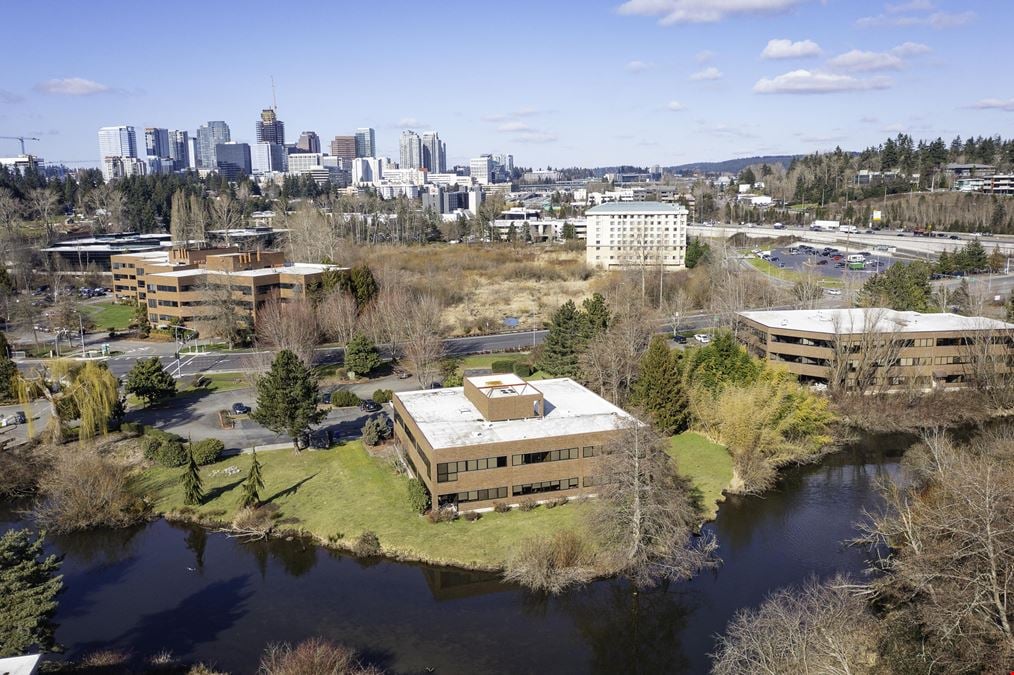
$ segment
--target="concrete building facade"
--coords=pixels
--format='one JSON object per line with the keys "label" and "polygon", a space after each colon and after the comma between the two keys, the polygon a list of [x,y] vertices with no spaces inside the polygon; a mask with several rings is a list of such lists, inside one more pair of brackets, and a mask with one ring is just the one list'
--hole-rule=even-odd
{"label": "concrete building facade", "polygon": [[649,267],[659,269],[679,269],[684,267],[687,242],[688,210],[681,205],[647,201],[643,202],[616,202],[604,204],[590,208],[585,213],[587,225],[586,246],[586,260],[589,265],[607,269],[618,268]]}

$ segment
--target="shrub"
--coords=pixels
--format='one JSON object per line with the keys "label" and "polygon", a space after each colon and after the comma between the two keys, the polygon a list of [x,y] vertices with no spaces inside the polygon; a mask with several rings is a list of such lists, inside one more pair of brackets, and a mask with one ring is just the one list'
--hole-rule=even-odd
{"label": "shrub", "polygon": [[480,512],[473,511],[469,511],[464,514],[465,520],[471,522],[478,520],[481,516]]}
{"label": "shrub", "polygon": [[343,367],[338,367],[340,368],[335,369],[334,374],[335,377],[340,380],[348,380],[348,373],[347,369]]}
{"label": "shrub", "polygon": [[141,435],[144,431],[144,425],[136,422],[122,422],[119,429],[126,434],[129,434],[135,436]]}
{"label": "shrub", "polygon": [[492,373],[499,374],[511,373],[516,362],[515,360],[499,360],[491,362]]}
{"label": "shrub", "polygon": [[379,539],[375,532],[369,531],[364,531],[357,539],[353,547],[353,551],[356,555],[366,557],[380,555],[381,549]]}
{"label": "shrub", "polygon": [[393,391],[389,389],[378,389],[373,392],[372,399],[375,403],[382,404],[389,403],[393,397]]}
{"label": "shrub", "polygon": [[418,513],[424,513],[430,505],[430,496],[423,483],[418,479],[413,478],[408,481],[408,497],[411,508]]}
{"label": "shrub", "polygon": [[513,368],[513,373],[519,377],[523,378],[528,377],[532,374],[533,370],[531,365],[527,363],[518,361],[514,363]]}
{"label": "shrub", "polygon": [[556,594],[570,586],[587,582],[594,576],[593,557],[582,539],[571,531],[560,531],[549,537],[539,537],[527,539],[516,547],[508,559],[504,576],[505,580],[521,584],[533,590]]}
{"label": "shrub", "polygon": [[442,386],[446,388],[451,387],[457,387],[463,385],[463,375],[455,372],[445,376],[442,382]]}
{"label": "shrub", "polygon": [[432,523],[452,522],[457,518],[457,514],[452,508],[433,508],[427,514],[427,519]]}
{"label": "shrub", "polygon": [[385,418],[378,416],[369,419],[364,426],[363,431],[363,442],[369,446],[375,446],[380,444],[390,436],[390,431]]}
{"label": "shrub", "polygon": [[225,448],[224,444],[221,440],[213,438],[207,438],[191,444],[191,451],[198,465],[205,465],[214,463]]}
{"label": "shrub", "polygon": [[507,513],[511,511],[511,506],[504,502],[497,502],[494,506],[494,511],[497,513]]}
{"label": "shrub", "polygon": [[331,401],[333,407],[347,407],[358,406],[361,402],[360,398],[352,392],[348,390],[339,390],[332,392]]}
{"label": "shrub", "polygon": [[534,510],[538,505],[537,501],[533,498],[527,498],[520,501],[518,507],[520,511],[526,512]]}
{"label": "shrub", "polygon": [[141,439],[140,445],[143,456],[150,461],[154,461],[166,467],[180,467],[188,461],[187,453],[183,445],[183,439],[179,436],[156,429],[147,426],[144,431],[144,435]]}
{"label": "shrub", "polygon": [[362,664],[354,649],[319,638],[311,638],[300,643],[293,647],[286,643],[268,645],[261,659],[258,672],[269,675],[338,674],[345,675],[380,675],[380,669]]}

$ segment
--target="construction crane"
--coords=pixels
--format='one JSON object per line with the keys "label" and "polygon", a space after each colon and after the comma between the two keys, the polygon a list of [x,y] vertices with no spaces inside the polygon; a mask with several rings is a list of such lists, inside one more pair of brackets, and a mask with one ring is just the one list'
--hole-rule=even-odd
{"label": "construction crane", "polygon": [[0,139],[13,140],[19,140],[21,147],[21,154],[24,155],[26,154],[25,145],[25,140],[37,141],[41,140],[39,138],[31,137],[15,136],[17,137],[0,136]]}

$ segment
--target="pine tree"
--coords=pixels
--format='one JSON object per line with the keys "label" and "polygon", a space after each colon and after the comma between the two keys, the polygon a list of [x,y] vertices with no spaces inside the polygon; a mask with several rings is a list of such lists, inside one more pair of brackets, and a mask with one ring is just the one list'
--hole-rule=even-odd
{"label": "pine tree", "polygon": [[573,301],[568,300],[553,314],[552,322],[547,335],[538,364],[539,369],[558,377],[576,377],[579,372],[578,357],[585,325],[584,319]]}
{"label": "pine tree", "polygon": [[581,312],[585,327],[585,339],[590,339],[603,332],[609,327],[610,321],[610,312],[603,296],[599,293],[594,293],[591,298],[587,298],[583,301]]}
{"label": "pine tree", "polygon": [[260,504],[260,491],[263,490],[264,486],[261,474],[261,466],[257,458],[256,449],[252,448],[252,462],[246,478],[242,486],[242,493],[241,506],[244,508],[257,508]]}
{"label": "pine tree", "polygon": [[669,349],[666,338],[655,335],[640,362],[638,378],[632,389],[632,402],[650,414],[658,431],[664,435],[673,435],[686,429],[689,422],[688,401],[682,380],[681,363],[681,354]]}
{"label": "pine tree", "polygon": [[17,367],[10,357],[10,348],[8,342],[4,333],[0,332],[0,400],[11,400],[16,399],[17,395],[16,379],[18,371]]}
{"label": "pine tree", "polygon": [[149,406],[156,401],[172,396],[176,393],[176,381],[165,369],[158,356],[137,361],[127,376],[125,390],[146,401]]}
{"label": "pine tree", "polygon": [[756,380],[761,370],[761,364],[752,358],[738,343],[730,331],[722,331],[715,336],[711,343],[695,350],[691,353],[684,369],[685,386],[689,387],[702,386],[717,395],[727,384],[741,385],[748,384]]}
{"label": "pine tree", "polygon": [[275,358],[269,372],[257,382],[257,407],[250,417],[265,427],[277,433],[285,433],[293,440],[294,449],[299,450],[299,438],[308,431],[310,426],[321,421],[326,413],[316,407],[319,394],[317,376],[313,370],[305,366],[295,354],[288,350],[282,350]]}
{"label": "pine tree", "polygon": [[204,498],[202,481],[199,468],[194,456],[192,441],[188,448],[188,462],[187,467],[181,478],[181,482],[184,492],[184,498],[185,504],[193,506],[202,504]]}
{"label": "pine tree", "polygon": [[365,336],[357,333],[346,346],[344,360],[344,364],[348,371],[363,375],[367,375],[379,366],[382,360],[376,346]]}
{"label": "pine tree", "polygon": [[63,575],[57,575],[61,562],[56,556],[43,557],[43,534],[35,538],[28,529],[10,529],[0,536],[0,596],[2,607],[0,611],[0,657],[18,656],[36,650],[51,650],[55,645],[52,618],[58,605],[56,598],[63,586]]}

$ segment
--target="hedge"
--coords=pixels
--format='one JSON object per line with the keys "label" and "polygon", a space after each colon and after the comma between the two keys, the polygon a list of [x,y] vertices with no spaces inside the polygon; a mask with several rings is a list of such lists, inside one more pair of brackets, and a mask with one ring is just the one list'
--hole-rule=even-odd
{"label": "hedge", "polygon": [[358,396],[348,390],[339,390],[331,393],[331,406],[338,407],[343,407],[358,406],[361,402]]}
{"label": "hedge", "polygon": [[140,442],[142,453],[145,458],[167,467],[178,467],[187,463],[188,457],[181,437],[148,426],[145,430]]}
{"label": "hedge", "polygon": [[372,399],[375,403],[382,404],[389,403],[392,399],[393,395],[393,391],[389,389],[378,389],[373,392]]}
{"label": "hedge", "polygon": [[513,368],[516,362],[515,360],[498,360],[492,362],[491,365],[492,372],[496,374],[504,374],[513,372]]}
{"label": "hedge", "polygon": [[518,376],[523,378],[531,376],[533,371],[532,367],[529,363],[519,361],[513,364],[513,373]]}
{"label": "hedge", "polygon": [[191,444],[191,451],[197,464],[202,466],[213,463],[217,460],[219,456],[224,450],[224,444],[221,440],[213,438],[209,438],[195,442]]}

